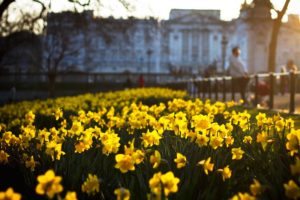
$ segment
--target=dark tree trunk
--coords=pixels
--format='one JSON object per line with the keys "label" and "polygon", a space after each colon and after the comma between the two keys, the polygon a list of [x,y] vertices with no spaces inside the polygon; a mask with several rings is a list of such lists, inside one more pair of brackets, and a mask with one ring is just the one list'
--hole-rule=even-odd
{"label": "dark tree trunk", "polygon": [[55,98],[55,87],[56,77],[56,73],[50,72],[48,73],[49,87],[49,97],[53,98],[54,96]]}
{"label": "dark tree trunk", "polygon": [[281,24],[281,21],[279,21],[276,19],[273,23],[273,27],[272,32],[271,39],[269,47],[268,67],[268,69],[269,72],[273,72],[275,71],[276,61],[277,45],[277,41],[280,28]]}
{"label": "dark tree trunk", "polygon": [[273,72],[275,71],[276,63],[277,42],[278,37],[280,29],[282,23],[282,19],[287,10],[288,6],[289,6],[290,0],[286,0],[282,10],[277,12],[278,14],[277,18],[274,20],[273,25],[272,31],[271,38],[269,46],[269,50],[268,65],[268,70],[269,72]]}

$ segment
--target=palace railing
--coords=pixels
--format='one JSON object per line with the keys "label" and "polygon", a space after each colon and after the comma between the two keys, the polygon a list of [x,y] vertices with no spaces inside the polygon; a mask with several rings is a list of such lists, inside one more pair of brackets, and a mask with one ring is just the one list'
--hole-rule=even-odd
{"label": "palace railing", "polygon": [[[175,89],[183,89],[188,91],[191,96],[203,99],[222,100],[222,101],[235,100],[239,94],[232,83],[232,77],[228,76],[224,76],[205,78],[188,75],[164,73],[81,73],[68,72],[70,73],[56,73],[56,89],[60,95],[69,95],[87,92],[109,91],[122,89],[132,87],[139,87],[139,76],[143,75],[146,87],[153,86],[167,87]],[[255,107],[260,106],[262,97],[267,97],[267,107],[274,110],[274,102],[283,100],[287,103],[281,109],[287,110],[291,113],[295,113],[298,104],[300,104],[300,94],[297,96],[300,91],[298,82],[300,72],[291,72],[287,73],[270,73],[258,74],[249,76],[249,82],[247,90],[250,95],[251,105]],[[17,92],[20,96],[20,90],[23,96],[28,95],[26,91],[30,91],[32,96],[38,98],[41,96],[47,97],[47,92],[49,85],[49,74],[43,73],[0,73],[0,92],[2,97],[5,92],[8,98],[0,99],[3,102],[9,98],[9,92],[12,87],[16,87]],[[263,81],[267,87],[267,91],[262,91],[260,86]],[[286,93],[283,95],[277,95],[281,93]],[[127,83],[130,79],[130,85]],[[31,99],[25,97],[22,99]]]}
{"label": "palace railing", "polygon": [[[246,90],[246,92],[252,94],[251,103],[250,105],[256,107],[260,104],[260,100],[261,96],[268,97],[267,104],[268,109],[274,109],[274,98],[277,94],[279,97],[282,92],[280,99],[286,100],[288,97],[288,108],[284,108],[289,110],[290,113],[294,113],[296,108],[296,104],[300,102],[296,102],[296,94],[300,92],[300,88],[298,82],[300,72],[291,72],[287,73],[271,73],[257,74],[248,76],[249,80]],[[234,86],[232,77],[228,76],[221,76],[219,77],[215,77],[205,78],[197,77],[186,79],[181,79],[179,82],[186,85],[186,89],[190,94],[190,95],[195,97],[199,97],[203,99],[209,99],[226,101],[229,100],[235,100],[236,95],[240,92],[235,90],[235,86]],[[265,88],[259,87],[264,83]],[[289,97],[285,96],[288,92]]]}

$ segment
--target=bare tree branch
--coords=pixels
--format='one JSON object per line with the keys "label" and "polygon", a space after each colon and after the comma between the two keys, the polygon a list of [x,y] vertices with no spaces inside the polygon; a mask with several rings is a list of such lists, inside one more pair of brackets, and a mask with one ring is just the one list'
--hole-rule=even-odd
{"label": "bare tree branch", "polygon": [[80,5],[80,6],[84,7],[90,5],[90,0],[86,0],[85,2],[81,2],[80,0],[69,0],[69,2]]}
{"label": "bare tree branch", "polygon": [[279,13],[276,19],[277,20],[283,21],[282,20],[282,19],[286,12],[290,3],[290,0],[286,0],[284,5],[282,9]]}
{"label": "bare tree branch", "polygon": [[8,8],[11,3],[15,2],[15,0],[3,0],[3,1],[0,5],[0,23],[1,21],[3,13],[8,9]]}
{"label": "bare tree branch", "polygon": [[40,4],[42,8],[40,12],[39,11],[39,15],[34,18],[33,18],[32,22],[34,23],[38,20],[44,17],[44,14],[46,14],[47,8],[44,3],[38,0],[32,0],[35,2]]}
{"label": "bare tree branch", "polygon": [[134,9],[132,4],[127,0],[119,0],[119,1],[123,6],[125,8],[128,10],[130,10]]}

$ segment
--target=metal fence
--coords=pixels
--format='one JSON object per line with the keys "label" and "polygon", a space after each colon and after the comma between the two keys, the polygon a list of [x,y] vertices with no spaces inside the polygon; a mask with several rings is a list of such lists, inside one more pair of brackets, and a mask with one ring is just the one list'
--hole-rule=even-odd
{"label": "metal fence", "polygon": [[[59,73],[55,74],[56,78],[56,83],[74,83],[72,82],[81,83],[99,83],[103,82],[112,83],[125,83],[129,78],[133,83],[138,82],[139,77],[142,75],[146,83],[152,84],[156,84],[168,82],[172,82],[189,78],[191,76],[185,74],[175,75],[167,73],[81,73],[72,72],[68,73]],[[0,84],[24,82],[28,83],[47,83],[48,81],[49,75],[46,73],[0,73]]]}
{"label": "metal fence", "polygon": [[[56,90],[60,90],[62,95],[69,94],[74,94],[86,92],[107,91],[122,89],[128,87],[128,79],[131,83],[131,87],[139,87],[139,78],[142,74],[144,78],[145,86],[156,86],[187,90],[191,96],[198,97],[203,99],[222,100],[222,101],[235,100],[239,93],[235,90],[232,77],[226,76],[204,78],[190,75],[162,73],[124,73],[120,74],[112,73],[73,73],[60,73],[56,74]],[[296,94],[300,92],[298,81],[300,73],[289,72],[291,73],[272,73],[258,74],[249,76],[250,80],[247,88],[248,94],[252,95],[251,100],[252,106],[256,107],[260,105],[261,97],[263,96],[268,98],[266,106],[270,109],[276,109],[276,101],[286,101],[282,108],[287,110],[291,113],[296,112],[297,104],[300,108],[300,94]],[[12,86],[16,87],[18,92],[23,91],[43,91],[46,98],[46,92],[48,88],[49,78],[48,74],[44,73],[7,73],[5,74],[0,74],[0,91],[8,91]],[[262,95],[259,86],[261,82],[265,82],[268,88],[267,94]],[[34,93],[35,97],[38,98],[39,94]],[[286,93],[283,95],[279,94],[282,92]],[[77,92],[70,93],[70,90]]]}
{"label": "metal fence", "polygon": [[[67,95],[73,95],[81,93],[112,91],[127,88],[131,88],[140,87],[140,76],[143,76],[144,84],[145,87],[159,86],[170,87],[176,89],[184,89],[185,86],[180,83],[176,84],[175,82],[179,82],[182,80],[186,80],[192,76],[188,75],[183,75],[164,73],[82,73],[71,72],[67,73],[59,73],[55,74],[55,88],[56,96]],[[45,73],[0,73],[0,95],[5,96],[3,101],[9,98],[9,91],[13,88],[17,88],[18,100],[33,99],[30,97],[39,98],[42,91],[43,95],[43,99],[47,97],[47,92],[50,88],[49,74]],[[173,84],[166,85],[171,82]],[[24,97],[26,96],[31,96],[28,98]]]}
{"label": "metal fence", "polygon": [[[267,97],[267,109],[274,109],[274,104],[275,100],[282,101],[282,100],[288,104],[288,108],[281,108],[287,110],[291,113],[295,113],[296,106],[300,106],[300,98],[296,99],[296,95],[300,92],[299,81],[300,72],[290,72],[288,73],[271,73],[257,74],[249,76],[249,82],[247,86],[246,91],[248,95],[252,95],[251,101],[248,105],[256,107],[259,106],[261,96]],[[195,97],[199,97],[203,99],[221,100],[223,101],[234,100],[238,93],[235,89],[233,82],[233,78],[229,76],[224,76],[220,77],[216,77],[204,78],[196,77],[188,79],[182,80],[181,81],[182,84],[186,84],[186,89],[191,95]],[[262,94],[262,88],[259,86],[264,82],[268,92],[264,91],[265,94]]]}

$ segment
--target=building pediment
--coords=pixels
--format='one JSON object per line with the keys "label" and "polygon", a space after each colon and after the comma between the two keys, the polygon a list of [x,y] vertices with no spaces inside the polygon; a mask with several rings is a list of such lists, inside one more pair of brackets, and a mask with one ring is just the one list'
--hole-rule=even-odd
{"label": "building pediment", "polygon": [[217,18],[205,15],[203,15],[198,13],[196,14],[190,14],[182,16],[177,17],[167,21],[168,23],[183,24],[223,24],[224,22],[224,21],[217,19]]}

